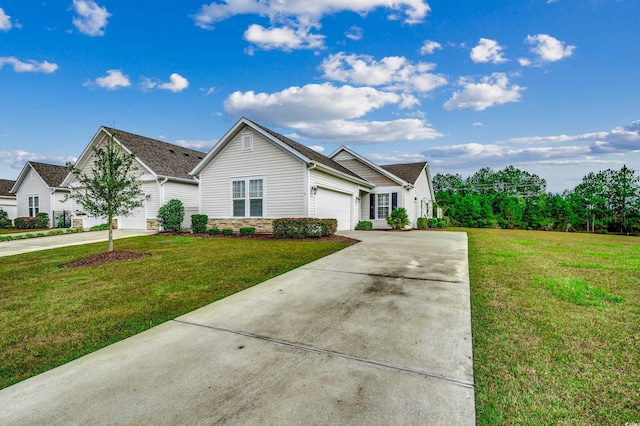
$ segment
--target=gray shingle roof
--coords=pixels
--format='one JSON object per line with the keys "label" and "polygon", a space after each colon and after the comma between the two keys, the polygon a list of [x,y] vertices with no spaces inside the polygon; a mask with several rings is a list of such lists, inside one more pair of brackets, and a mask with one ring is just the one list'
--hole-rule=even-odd
{"label": "gray shingle roof", "polygon": [[385,165],[379,166],[384,169],[407,182],[414,185],[420,175],[420,174],[427,164],[427,162],[420,162],[416,163],[396,164],[389,165]]}
{"label": "gray shingle roof", "polygon": [[263,130],[276,138],[291,148],[297,151],[306,157],[315,162],[334,169],[338,171],[362,180],[366,180],[358,175],[330,158],[319,153],[306,146],[292,140],[274,131],[252,121],[247,119]]}
{"label": "gray shingle roof", "polygon": [[48,186],[52,188],[57,188],[61,187],[62,183],[67,175],[69,171],[65,166],[29,161],[28,163],[32,166]]}
{"label": "gray shingle roof", "polygon": [[6,197],[15,196],[15,194],[10,193],[10,191],[14,185],[15,181],[3,179],[0,179],[0,196]]}
{"label": "gray shingle roof", "polygon": [[205,157],[205,153],[165,142],[138,135],[109,127],[103,127],[108,131],[119,141],[131,151],[136,157],[153,170],[156,174],[161,176],[192,180],[194,178],[188,173]]}

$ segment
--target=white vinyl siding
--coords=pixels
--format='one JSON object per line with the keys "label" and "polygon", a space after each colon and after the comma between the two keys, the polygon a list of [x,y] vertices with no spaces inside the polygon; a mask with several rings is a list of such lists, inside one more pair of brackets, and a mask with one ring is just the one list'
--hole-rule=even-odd
{"label": "white vinyl siding", "polygon": [[357,175],[378,186],[388,186],[397,185],[397,183],[369,166],[345,151],[341,151],[332,159],[346,168],[357,174]]}
{"label": "white vinyl siding", "polygon": [[16,217],[30,216],[29,205],[29,198],[36,196],[38,197],[38,210],[42,212],[47,212],[51,216],[51,190],[41,178],[37,172],[31,168],[27,173],[16,192],[17,215]]}
{"label": "white vinyl siding", "polygon": [[[198,212],[198,202],[199,196],[197,183],[192,184],[173,181],[167,181],[162,186],[162,191],[163,191],[161,204],[158,208],[173,199],[179,199],[183,204],[186,214],[194,214]],[[152,210],[153,195],[147,206],[147,211],[148,217],[157,217],[157,210]]]}
{"label": "white vinyl siding", "polygon": [[206,214],[211,218],[230,218],[233,212],[233,199],[230,193],[232,180],[248,179],[259,176],[264,177],[263,187],[264,195],[262,208],[265,217],[271,218],[286,217],[301,217],[304,213],[304,202],[307,190],[304,186],[301,170],[302,162],[270,141],[265,140],[259,133],[253,133],[253,151],[241,151],[242,138],[248,131],[244,131],[232,138],[215,156],[200,173],[201,213]]}

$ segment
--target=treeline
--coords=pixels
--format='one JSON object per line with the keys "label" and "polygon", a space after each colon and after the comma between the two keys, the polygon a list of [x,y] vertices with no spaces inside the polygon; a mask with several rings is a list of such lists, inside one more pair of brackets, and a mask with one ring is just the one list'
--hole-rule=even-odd
{"label": "treeline", "polygon": [[561,194],[553,194],[546,191],[546,181],[537,175],[509,166],[499,172],[485,167],[465,179],[459,174],[435,174],[433,181],[437,204],[450,226],[489,228],[608,232],[636,233],[640,231],[640,177],[635,175],[635,171],[624,166],[619,170],[607,170],[589,174],[572,190],[567,190]]}

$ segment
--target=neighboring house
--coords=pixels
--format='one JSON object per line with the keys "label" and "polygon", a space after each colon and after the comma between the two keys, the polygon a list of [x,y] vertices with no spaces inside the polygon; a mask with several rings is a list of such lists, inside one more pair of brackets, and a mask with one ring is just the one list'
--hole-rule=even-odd
{"label": "neighboring house", "polygon": [[339,230],[353,229],[360,217],[360,204],[373,188],[373,184],[331,159],[311,149],[242,117],[221,139],[191,173],[200,181],[200,212],[209,216],[209,226],[238,228],[242,226],[255,226],[260,232],[270,232],[272,219],[286,217],[304,217],[337,218]]}
{"label": "neighboring house", "polygon": [[[131,215],[115,218],[116,226],[121,229],[157,230],[160,226],[157,217],[159,208],[171,199],[180,199],[184,205],[186,218],[184,224],[188,227],[190,223],[190,215],[198,212],[198,182],[188,173],[206,156],[202,152],[104,126],[97,132],[76,162],[76,166],[89,175],[92,169],[94,158],[94,148],[105,144],[112,135],[116,143],[122,147],[124,151],[135,156],[134,164],[140,177],[143,200],[143,206],[133,211]],[[105,222],[105,218],[88,217],[83,212],[74,200],[73,209],[76,214],[74,218],[74,227],[88,227]],[[79,185],[73,175],[69,173],[64,182],[65,186]]]}
{"label": "neighboring house", "polygon": [[69,170],[64,166],[38,162],[28,161],[21,171],[11,191],[16,194],[17,210],[17,217],[34,217],[40,212],[46,212],[50,219],[50,226],[58,226],[58,216],[68,217],[71,207],[71,202],[65,200],[69,193],[68,189],[63,187],[62,183]]}
{"label": "neighboring house", "polygon": [[13,220],[17,217],[17,203],[15,194],[11,193],[11,190],[16,182],[11,180],[0,179],[0,208],[7,212],[9,218]]}
{"label": "neighboring house", "polygon": [[364,198],[360,205],[360,220],[371,220],[376,228],[388,228],[385,218],[391,211],[398,207],[404,207],[408,214],[412,227],[416,226],[417,218],[422,217],[429,218],[433,217],[433,207],[435,199],[429,166],[427,162],[378,166],[347,147],[343,146],[332,153],[329,157],[375,185],[368,197]]}
{"label": "neighboring house", "polygon": [[200,181],[200,212],[209,216],[209,226],[238,228],[242,226],[255,226],[258,231],[270,232],[272,219],[286,217],[337,218],[339,230],[353,230],[359,220],[372,220],[377,228],[389,228],[384,218],[394,207],[406,207],[413,227],[417,217],[431,217],[434,197],[427,162],[402,165],[378,166],[344,146],[328,157],[250,120],[242,117],[221,139],[191,173]]}

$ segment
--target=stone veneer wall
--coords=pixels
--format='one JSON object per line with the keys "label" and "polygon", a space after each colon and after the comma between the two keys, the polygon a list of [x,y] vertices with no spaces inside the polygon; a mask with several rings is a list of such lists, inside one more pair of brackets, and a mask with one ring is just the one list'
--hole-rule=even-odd
{"label": "stone veneer wall", "polygon": [[72,228],[83,228],[83,220],[82,218],[78,219],[79,218],[74,218],[72,222]]}
{"label": "stone veneer wall", "polygon": [[159,224],[159,220],[156,218],[147,218],[146,221],[146,229],[149,230],[159,230],[160,226]]}
{"label": "stone veneer wall", "polygon": [[239,228],[246,227],[253,227],[256,229],[256,233],[273,233],[272,222],[273,219],[257,218],[238,218],[214,219],[208,218],[207,229],[214,228],[218,228],[221,230],[227,228],[232,228],[235,232],[239,232]]}

